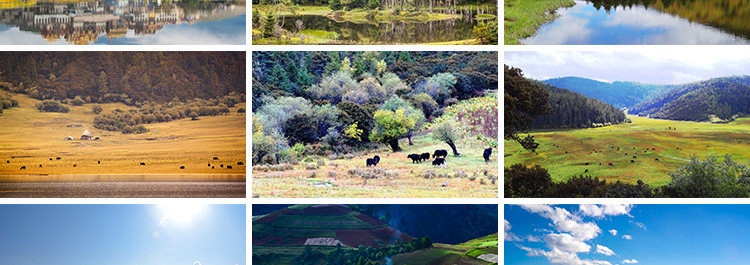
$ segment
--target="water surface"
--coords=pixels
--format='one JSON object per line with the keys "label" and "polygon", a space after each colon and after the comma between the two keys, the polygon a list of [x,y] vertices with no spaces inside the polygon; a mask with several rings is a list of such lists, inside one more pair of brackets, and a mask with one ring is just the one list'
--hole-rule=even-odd
{"label": "water surface", "polygon": [[0,45],[59,44],[85,45],[90,44],[139,45],[246,45],[246,14],[244,1],[236,2],[216,2],[186,1],[178,2],[110,0],[108,1],[86,1],[64,2],[49,1],[41,2],[15,2],[0,6]]}
{"label": "water surface", "polygon": [[750,0],[694,0],[678,1],[644,0],[626,1],[610,0],[608,1],[576,1],[576,5],[570,8],[562,8],[555,11],[559,16],[555,21],[542,26],[534,36],[519,40],[524,44],[565,45],[711,45],[750,44]]}
{"label": "water surface", "polygon": [[456,41],[462,40],[473,39],[472,35],[473,27],[478,24],[477,20],[472,19],[467,16],[466,18],[442,20],[425,22],[398,22],[396,21],[384,23],[373,22],[365,23],[357,23],[345,21],[337,21],[324,16],[308,15],[301,16],[286,16],[283,20],[283,28],[293,32],[297,32],[296,21],[299,20],[304,23],[304,29],[336,32],[337,40],[351,42],[355,44],[364,43],[376,43],[380,44],[399,43],[426,43]]}

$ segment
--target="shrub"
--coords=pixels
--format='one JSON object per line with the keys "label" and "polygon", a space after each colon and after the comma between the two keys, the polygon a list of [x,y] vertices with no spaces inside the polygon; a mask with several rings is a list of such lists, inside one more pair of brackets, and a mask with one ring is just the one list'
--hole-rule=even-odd
{"label": "shrub", "polygon": [[731,156],[725,154],[725,159],[723,163],[719,163],[716,157],[711,156],[702,161],[695,157],[691,158],[690,162],[682,166],[670,174],[672,181],[660,190],[660,196],[683,198],[694,198],[717,197],[727,198],[746,197],[750,196],[750,169],[745,165],[737,163],[731,160]]}
{"label": "shrub", "polygon": [[552,184],[552,180],[547,170],[537,165],[533,167],[529,168],[521,164],[515,164],[508,168],[504,168],[504,193],[506,198],[518,198],[539,197],[543,197]]}
{"label": "shrub", "polygon": [[61,103],[54,100],[45,100],[41,102],[36,104],[35,107],[41,112],[56,112],[65,113],[69,112],[69,107],[62,105]]}

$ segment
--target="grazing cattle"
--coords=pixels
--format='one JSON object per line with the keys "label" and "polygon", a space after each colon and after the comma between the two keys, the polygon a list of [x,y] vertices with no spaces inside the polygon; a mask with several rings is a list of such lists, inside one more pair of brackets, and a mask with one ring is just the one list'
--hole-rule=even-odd
{"label": "grazing cattle", "polygon": [[655,148],[652,148],[652,151],[655,151]]}
{"label": "grazing cattle", "polygon": [[43,167],[41,163],[39,166],[39,167]]}
{"label": "grazing cattle", "polygon": [[227,169],[232,169],[232,167],[233,166],[229,165],[228,164]]}
{"label": "grazing cattle", "polygon": [[61,160],[61,157],[56,157],[56,160]]}
{"label": "grazing cattle", "polygon": [[50,161],[53,161],[53,158],[49,158]]}
{"label": "grazing cattle", "polygon": [[615,166],[611,163],[608,163],[608,166]]}
{"label": "grazing cattle", "polygon": [[213,160],[219,160],[219,158],[217,157],[213,157]]}
{"label": "grazing cattle", "polygon": [[225,166],[223,164],[219,164],[221,165],[219,166],[223,168]]}
{"label": "grazing cattle", "polygon": [[99,137],[97,137],[93,140],[99,140]]}
{"label": "grazing cattle", "polygon": [[209,163],[206,165],[210,167],[212,165]]}
{"label": "grazing cattle", "polygon": [[97,160],[98,164],[102,164],[100,163],[102,162],[98,161]]}
{"label": "grazing cattle", "polygon": [[185,169],[185,167],[184,166],[180,166],[180,169]]}
{"label": "grazing cattle", "polygon": [[583,165],[589,165],[589,162],[587,162]]}
{"label": "grazing cattle", "polygon": [[635,159],[638,157],[636,156],[631,157],[634,159]]}
{"label": "grazing cattle", "polygon": [[211,166],[212,169],[214,169],[214,166]]}
{"label": "grazing cattle", "polygon": [[438,166],[442,168],[444,168],[446,165],[446,160],[443,158],[436,158],[432,163],[433,166]]}
{"label": "grazing cattle", "polygon": [[19,169],[21,170],[25,170],[26,168],[26,166],[23,166]]}
{"label": "grazing cattle", "polygon": [[[485,160],[485,162],[488,162],[490,157],[492,153],[492,148],[488,148],[484,150],[483,156]],[[566,152],[567,154],[567,151]]]}
{"label": "grazing cattle", "polygon": [[626,157],[628,154],[629,153],[625,153]]}
{"label": "grazing cattle", "polygon": [[373,159],[371,158],[367,158],[366,161],[366,165],[367,167],[374,166],[375,166],[375,163]]}
{"label": "grazing cattle", "polygon": [[602,164],[600,161],[599,165],[601,166]]}
{"label": "grazing cattle", "polygon": [[659,161],[659,159],[657,158],[655,158],[655,161]]}
{"label": "grazing cattle", "polygon": [[141,162],[140,165],[145,166],[145,163],[143,162]]}
{"label": "grazing cattle", "polygon": [[446,150],[435,150],[435,151],[432,158],[442,157],[441,156],[444,158],[447,157],[447,153],[448,154]]}
{"label": "grazing cattle", "polygon": [[77,164],[74,164],[73,167],[77,167]]}
{"label": "grazing cattle", "polygon": [[631,163],[635,163],[635,161],[634,160],[630,160]]}
{"label": "grazing cattle", "polygon": [[237,165],[244,165],[244,163],[242,162],[237,162]]}
{"label": "grazing cattle", "polygon": [[588,173],[588,169],[586,169],[584,173]]}
{"label": "grazing cattle", "polygon": [[373,158],[373,160],[375,161],[375,165],[376,164],[380,162],[380,157],[377,155],[376,154]]}
{"label": "grazing cattle", "polygon": [[421,160],[424,161],[428,161],[430,158],[430,153],[422,153],[421,156]]}
{"label": "grazing cattle", "polygon": [[418,163],[422,160],[420,155],[416,154],[410,154],[406,157],[413,160],[411,161],[414,163]]}
{"label": "grazing cattle", "polygon": [[566,155],[568,152],[569,151],[565,151]]}

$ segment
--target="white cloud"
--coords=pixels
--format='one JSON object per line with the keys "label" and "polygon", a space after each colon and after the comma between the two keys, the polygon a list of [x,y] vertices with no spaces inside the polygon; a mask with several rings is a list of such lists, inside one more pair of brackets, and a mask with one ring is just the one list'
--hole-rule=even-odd
{"label": "white cloud", "polygon": [[595,238],[602,231],[594,222],[583,222],[580,217],[572,214],[567,210],[562,208],[552,207],[548,205],[521,205],[521,207],[532,213],[536,213],[552,221],[556,229],[561,232],[567,232],[578,238],[582,241],[586,241]]}
{"label": "white cloud", "polygon": [[521,239],[517,237],[514,233],[508,231],[510,231],[511,230],[511,226],[509,222],[508,221],[504,219],[504,241],[521,241]]}
{"label": "white cloud", "polygon": [[609,230],[608,231],[614,236],[618,235],[617,234],[617,230],[613,229]]}
{"label": "white cloud", "polygon": [[636,222],[631,220],[630,222],[629,220],[629,223],[633,223],[643,229],[647,231],[647,229],[645,225],[646,224],[644,224],[640,222]]}
{"label": "white cloud", "polygon": [[617,204],[603,205],[585,204],[579,206],[579,211],[585,216],[589,216],[597,218],[602,218],[611,215],[611,216],[626,215],[632,217],[629,213],[633,206],[630,204]]}
{"label": "white cloud", "polygon": [[596,247],[596,251],[594,252],[608,256],[610,256],[615,255],[614,251],[605,246],[599,245],[597,243]]}
{"label": "white cloud", "polygon": [[633,259],[626,259],[622,261],[624,262],[623,263],[627,264],[631,264],[640,263],[637,260]]}
{"label": "white cloud", "polygon": [[601,260],[584,260],[580,259],[576,253],[568,252],[561,251],[560,249],[553,249],[550,251],[546,251],[539,249],[534,249],[526,247],[520,245],[516,245],[520,248],[527,251],[527,255],[532,257],[537,256],[544,256],[549,260],[550,264],[557,265],[612,265],[610,262]]}
{"label": "white cloud", "polygon": [[590,252],[591,246],[568,234],[550,234],[545,236],[544,240],[551,249],[557,249],[568,252],[575,252],[573,253],[582,252]]}
{"label": "white cloud", "polygon": [[633,239],[632,238],[632,236],[628,235],[623,235],[622,238],[629,240]]}

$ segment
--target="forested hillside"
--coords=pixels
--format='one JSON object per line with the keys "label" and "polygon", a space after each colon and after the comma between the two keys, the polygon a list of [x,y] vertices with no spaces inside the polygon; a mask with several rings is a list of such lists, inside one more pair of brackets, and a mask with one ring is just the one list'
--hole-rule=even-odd
{"label": "forested hillside", "polygon": [[629,113],[640,115],[649,115],[653,118],[694,121],[708,121],[710,115],[714,115],[721,119],[726,120],[737,114],[750,114],[750,76],[736,76],[722,77],[680,85],[673,90],[646,102],[637,105],[630,109]]}
{"label": "forested hillside", "polygon": [[184,100],[198,98],[204,99],[219,98],[231,93],[244,94],[246,87],[246,52],[160,52],[0,52],[0,82],[5,82],[12,92],[25,93],[33,98],[61,100],[79,97],[89,103],[122,102],[129,105],[138,105],[147,101],[161,103],[165,103],[177,98]]}
{"label": "forested hillside", "polygon": [[[487,90],[495,91],[498,87],[498,63],[497,52],[330,52],[253,52],[253,107],[254,117],[253,150],[255,163],[270,154],[276,154],[268,162],[289,157],[289,148],[299,144],[294,149],[301,154],[307,145],[316,150],[311,153],[348,153],[355,147],[372,142],[387,143],[394,152],[400,151],[398,138],[411,138],[412,134],[421,130],[430,122],[444,114],[448,106],[457,104],[461,100],[484,96]],[[451,132],[440,141],[454,143],[458,134]],[[477,128],[484,128],[483,123],[472,125]],[[492,135],[482,132],[484,136],[494,139]],[[487,103],[497,107],[496,100]],[[492,111],[480,112],[491,115]],[[485,120],[492,121],[489,116]]]}
{"label": "forested hillside", "polygon": [[544,88],[549,94],[549,103],[554,112],[550,114],[539,116],[534,119],[533,128],[574,128],[597,127],[607,125],[622,123],[626,118],[624,112],[609,104],[603,102],[566,89],[558,88],[540,81],[531,80],[532,82]]}
{"label": "forested hillside", "polygon": [[588,97],[595,98],[619,108],[628,108],[645,101],[672,89],[673,85],[667,85],[645,84],[636,82],[622,81],[617,81],[610,83],[579,77],[559,77],[542,81],[555,87],[568,89],[574,92],[580,93]]}

